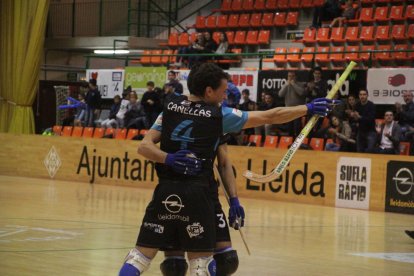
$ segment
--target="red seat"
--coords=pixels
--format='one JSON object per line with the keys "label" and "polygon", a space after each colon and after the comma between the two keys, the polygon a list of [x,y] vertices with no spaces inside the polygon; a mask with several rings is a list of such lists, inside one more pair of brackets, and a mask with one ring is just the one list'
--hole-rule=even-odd
{"label": "red seat", "polygon": [[289,0],[278,0],[277,3],[278,10],[279,9],[288,9],[289,7]]}
{"label": "red seat", "polygon": [[214,32],[212,36],[214,41],[218,44],[219,44],[220,40],[220,38],[221,32]]}
{"label": "red seat", "polygon": [[342,27],[334,27],[336,28],[332,28],[330,38],[331,42],[335,44],[342,44],[346,41],[344,37],[344,28]]}
{"label": "red seat", "polygon": [[193,33],[191,33],[189,39],[189,44],[190,44],[196,41],[197,37],[197,33],[195,32]]}
{"label": "red seat", "polygon": [[234,38],[234,44],[238,45],[245,44],[246,42],[246,32],[244,31],[237,31]]}
{"label": "red seat", "polygon": [[145,136],[148,132],[150,130],[145,129],[141,129],[139,132],[140,135]]}
{"label": "red seat", "polygon": [[330,28],[319,28],[316,35],[316,39],[315,39],[318,44],[321,44],[330,42],[329,34]]}
{"label": "red seat", "polygon": [[326,0],[313,0],[313,6],[316,7],[323,6],[323,5],[325,1]]}
{"label": "red seat", "polygon": [[260,135],[250,135],[249,139],[249,143],[250,142],[256,143],[255,144],[256,147],[260,147],[261,146],[261,142],[262,136]]}
{"label": "red seat", "polygon": [[227,25],[228,19],[228,15],[224,14],[223,15],[219,15],[217,19],[217,28],[226,28],[229,26]]}
{"label": "red seat", "polygon": [[299,9],[301,6],[301,1],[299,0],[290,0],[289,3],[289,8],[292,9]]}
{"label": "red seat", "polygon": [[360,41],[359,34],[359,27],[355,27],[355,26],[353,27],[348,27],[346,30],[345,37],[345,41],[346,39],[347,43],[353,43],[358,42]]}
{"label": "red seat", "polygon": [[189,34],[185,32],[184,32],[179,35],[179,40],[178,42],[179,46],[188,46],[189,44]]}
{"label": "red seat", "polygon": [[151,51],[149,50],[144,50],[141,56],[141,60],[140,58],[141,64],[150,64],[151,62]]}
{"label": "red seat", "polygon": [[410,24],[408,27],[408,28],[407,32],[406,37],[411,40],[414,40],[414,24]]}
{"label": "red seat", "polygon": [[125,140],[127,135],[127,132],[128,130],[124,128],[122,129],[117,129],[115,136],[115,139],[121,140]]}
{"label": "red seat", "polygon": [[310,141],[310,146],[313,150],[322,151],[324,148],[324,139],[322,138],[312,138]]}
{"label": "red seat", "polygon": [[295,11],[297,12],[288,12],[286,19],[286,24],[289,26],[297,26],[298,24],[298,22],[299,12]]}
{"label": "red seat", "polygon": [[228,20],[227,26],[230,28],[237,28],[239,23],[239,15],[237,14],[231,14],[228,19]]}
{"label": "red seat", "polygon": [[255,6],[255,10],[260,11],[266,10],[265,9],[265,0],[256,0],[255,3],[254,8]]}
{"label": "red seat", "polygon": [[336,47],[332,47],[331,49],[331,53],[329,57],[332,62],[336,64],[341,64],[341,65],[345,62],[344,53],[344,47],[342,46],[338,46]]}
{"label": "red seat", "polygon": [[300,48],[296,47],[290,47],[286,55],[286,60],[291,64],[296,64],[300,62],[301,62],[300,55]]}
{"label": "red seat", "polygon": [[414,18],[414,5],[407,5],[404,17],[409,20],[413,20]]}
{"label": "red seat", "polygon": [[383,6],[385,7],[378,7],[376,8],[374,17],[375,21],[382,22],[388,21],[389,20],[388,15],[388,6]]}
{"label": "red seat", "polygon": [[224,12],[228,12],[231,11],[232,4],[232,0],[223,0],[222,3],[221,8],[220,10]]}
{"label": "red seat", "polygon": [[278,64],[284,63],[283,64],[287,62],[286,55],[286,48],[276,48],[274,52],[278,54],[274,54],[273,61]]}
{"label": "red seat", "polygon": [[226,34],[226,36],[228,40],[229,45],[233,45],[234,43],[234,32],[230,31],[227,31]]}
{"label": "red seat", "polygon": [[250,45],[257,45],[258,43],[258,31],[256,30],[251,30],[253,31],[248,31],[246,38],[246,43]]}
{"label": "red seat", "polygon": [[328,53],[330,51],[330,47],[317,47],[317,54],[315,54],[315,61],[320,65],[324,65],[329,62]]}
{"label": "red seat", "polygon": [[303,40],[302,40],[305,45],[314,44],[315,42],[315,38],[316,30],[313,28],[306,28],[304,32]]}
{"label": "red seat", "polygon": [[400,142],[399,149],[399,154],[402,155],[409,155],[410,151],[410,143],[408,142]]}
{"label": "red seat", "polygon": [[[408,57],[408,52],[395,52],[391,53],[392,58],[393,58],[398,61],[405,61],[410,60],[409,55]],[[408,45],[406,44],[398,44],[400,45],[395,45],[394,50],[408,50]]]}
{"label": "red seat", "polygon": [[93,135],[93,138],[102,138],[104,135],[105,129],[103,128],[95,128]]}
{"label": "red seat", "polygon": [[162,54],[162,50],[154,50],[150,53],[155,56],[151,56],[150,60],[151,62],[151,64],[162,64],[161,57],[160,55]]}
{"label": "red seat", "polygon": [[131,140],[138,135],[139,135],[139,130],[137,129],[129,129],[127,135],[126,139],[129,140]]}
{"label": "red seat", "polygon": [[206,28],[208,28],[213,29],[217,27],[217,17],[213,15],[211,15],[207,17],[206,22]]}
{"label": "red seat", "polygon": [[54,125],[56,126],[53,126],[52,130],[55,136],[60,136],[62,132],[62,126]]}
{"label": "red seat", "polygon": [[265,9],[266,8],[268,10],[276,10],[277,6],[277,0],[267,0],[266,3]]}
{"label": "red seat", "polygon": [[232,11],[234,11],[238,12],[242,11],[243,8],[242,7],[243,1],[241,0],[233,0],[232,3],[231,7]]}
{"label": "red seat", "polygon": [[162,56],[161,59],[161,63],[164,64],[170,63],[170,58],[172,54],[173,56],[173,50],[164,50],[163,53],[166,56]]}
{"label": "red seat", "polygon": [[270,43],[270,31],[268,30],[260,30],[259,34],[258,35],[258,44],[262,44],[266,45]]}
{"label": "red seat", "polygon": [[374,27],[372,26],[363,26],[361,29],[360,37],[362,42],[374,42],[375,40],[374,36],[373,38],[374,31]]}
{"label": "red seat", "polygon": [[304,47],[302,51],[301,61],[306,64],[311,63],[314,57],[315,48],[313,47]]}
{"label": "red seat", "polygon": [[378,26],[375,33],[375,39],[382,42],[385,41],[390,41],[389,31],[389,27],[388,25],[386,26]]}
{"label": "red seat", "polygon": [[274,26],[285,26],[287,25],[286,20],[286,13],[284,12],[280,12],[282,13],[276,13],[274,17]]}
{"label": "red seat", "polygon": [[239,21],[238,26],[244,28],[246,28],[250,26],[250,15],[248,14],[241,14],[239,17]]}
{"label": "red seat", "polygon": [[254,9],[254,0],[244,0],[242,6],[243,11],[253,11]]}
{"label": "red seat", "polygon": [[354,45],[351,45],[347,46],[345,51],[349,53],[345,53],[344,56],[345,60],[349,63],[351,61],[358,62],[362,59],[359,58],[359,52],[358,54],[359,49],[359,45],[353,46]]}
{"label": "red seat", "polygon": [[[365,7],[360,10],[359,22],[372,22],[374,21],[373,17],[374,13],[374,9],[371,7]],[[352,22],[354,20],[349,20],[349,22]]]}
{"label": "red seat", "polygon": [[111,128],[107,128],[104,133],[104,136],[108,138],[114,138],[116,130],[117,129]]}
{"label": "red seat", "polygon": [[403,8],[405,8],[401,5],[402,6],[391,6],[391,9],[389,18],[393,21],[402,21],[404,20],[403,13]]}
{"label": "red seat", "polygon": [[392,59],[391,57],[391,53],[389,52],[387,52],[391,50],[391,45],[379,45],[377,48],[377,50],[381,52],[378,52],[374,53],[374,60],[386,61],[390,61]]}
{"label": "red seat", "polygon": [[253,27],[261,27],[262,25],[261,19],[262,15],[259,13],[255,13],[251,15],[250,22],[250,26]]}
{"label": "red seat", "polygon": [[83,132],[82,137],[91,138],[93,137],[94,132],[94,128],[92,127],[85,127]]}
{"label": "red seat", "polygon": [[264,13],[262,19],[262,26],[268,27],[272,27],[273,25],[273,13]]}
{"label": "red seat", "polygon": [[278,136],[267,135],[265,139],[265,141],[263,146],[265,147],[272,148],[276,148],[278,140]]}
{"label": "red seat", "polygon": [[398,41],[402,41],[407,40],[405,33],[406,30],[405,25],[394,25],[391,32],[391,38],[394,40]]}
{"label": "red seat", "polygon": [[287,149],[293,142],[293,137],[287,136],[281,136],[280,139],[279,143],[278,148],[283,149]]}
{"label": "red seat", "polygon": [[177,33],[170,33],[168,41],[168,46],[173,47],[179,46],[178,45],[178,40],[179,34]]}
{"label": "red seat", "polygon": [[359,58],[363,61],[368,61],[370,59],[372,51],[375,50],[375,46],[373,45],[363,45],[361,49],[361,51],[365,51],[359,54]]}
{"label": "red seat", "polygon": [[305,8],[311,8],[315,7],[313,5],[313,0],[302,0],[301,3],[302,7]]}
{"label": "red seat", "polygon": [[206,19],[205,17],[200,15],[201,16],[196,16],[196,21],[195,28],[198,29],[204,29],[206,27],[205,23]]}

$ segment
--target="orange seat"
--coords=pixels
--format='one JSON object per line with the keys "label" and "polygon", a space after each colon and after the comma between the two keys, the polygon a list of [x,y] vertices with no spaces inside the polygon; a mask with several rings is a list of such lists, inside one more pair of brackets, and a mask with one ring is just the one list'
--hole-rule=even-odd
{"label": "orange seat", "polygon": [[288,51],[286,57],[287,62],[297,64],[295,63],[299,63],[301,61],[300,56],[300,48],[296,47],[290,47]]}
{"label": "orange seat", "polygon": [[331,53],[329,56],[330,60],[334,63],[338,64],[342,64],[345,62],[344,53],[344,48],[343,46],[339,46],[335,47],[335,46],[331,48]]}
{"label": "orange seat", "polygon": [[64,129],[63,130],[61,135],[66,137],[70,137],[72,135],[73,127],[71,126],[66,126],[62,128]]}
{"label": "orange seat", "polygon": [[414,40],[414,24],[410,24],[408,27],[408,28],[406,36],[408,38],[411,40]]}
{"label": "orange seat", "polygon": [[375,9],[375,13],[374,18],[375,21],[384,22],[389,20],[388,15],[388,6],[383,6],[385,7],[378,7]]}
{"label": "orange seat", "polygon": [[314,57],[315,48],[313,47],[304,47],[302,51],[301,61],[304,63],[311,63]]}
{"label": "orange seat", "polygon": [[374,32],[374,27],[372,26],[363,26],[361,29],[360,37],[362,42],[373,42],[375,41]]}
{"label": "orange seat", "polygon": [[356,26],[352,27],[348,27],[346,30],[345,36],[345,40],[349,43],[353,43],[358,42],[360,41],[359,34],[359,27],[355,27]]}
{"label": "orange seat", "polygon": [[324,4],[325,0],[313,0],[313,6],[315,7],[322,6]]}
{"label": "orange seat", "polygon": [[104,136],[105,130],[104,128],[95,128],[93,135],[93,138],[102,138]]}
{"label": "orange seat", "polygon": [[310,141],[310,147],[314,150],[322,151],[324,148],[324,139],[322,138],[312,138]]}
{"label": "orange seat", "polygon": [[299,9],[301,6],[301,2],[304,2],[300,0],[290,0],[289,3],[289,8],[292,9]]}
{"label": "orange seat", "polygon": [[169,63],[170,59],[170,57],[173,53],[173,50],[163,50],[163,54],[166,55],[161,57],[161,62],[162,64],[166,64]]}
{"label": "orange seat", "polygon": [[54,135],[59,136],[61,135],[62,131],[62,126],[54,125],[56,126],[53,126],[52,130],[54,134]]}
{"label": "orange seat", "polygon": [[219,44],[220,36],[221,32],[214,32],[212,36],[213,40],[218,44]]}
{"label": "orange seat", "polygon": [[234,38],[234,44],[238,45],[245,44],[246,42],[246,32],[244,31],[237,31]]}
{"label": "orange seat", "polygon": [[273,13],[264,13],[262,17],[262,26],[268,27],[272,27],[273,25]]}
{"label": "orange seat", "polygon": [[264,44],[266,45],[270,43],[270,31],[268,30],[260,30],[258,36],[258,44]]}
{"label": "orange seat", "polygon": [[217,28],[225,28],[229,27],[227,25],[228,19],[228,15],[224,14],[225,15],[219,15],[217,19]]}
{"label": "orange seat", "polygon": [[93,137],[94,132],[94,128],[92,127],[85,127],[83,132],[82,137],[91,138]]}
{"label": "orange seat", "polygon": [[303,40],[302,40],[305,45],[314,44],[315,42],[315,38],[316,30],[313,28],[306,28],[304,32]]}
{"label": "orange seat", "polygon": [[254,0],[244,0],[242,4],[242,7],[243,11],[253,11],[254,9]]}
{"label": "orange seat", "polygon": [[168,41],[168,46],[174,47],[178,46],[178,38],[179,34],[177,33],[170,33]]}
{"label": "orange seat", "polygon": [[261,22],[262,16],[260,13],[255,13],[251,15],[250,22],[250,26],[253,27],[260,27],[262,26]]}
{"label": "orange seat", "polygon": [[196,41],[197,37],[197,33],[195,32],[193,33],[191,33],[189,39],[189,44],[191,44],[191,43]]}
{"label": "orange seat", "polygon": [[407,40],[405,33],[406,30],[405,25],[394,25],[392,28],[391,34],[391,38],[394,40],[398,41],[402,41]]}
{"label": "orange seat", "polygon": [[239,25],[239,15],[237,14],[233,14],[229,15],[227,26],[230,28],[237,28],[239,27],[238,23]]}
{"label": "orange seat", "polygon": [[301,3],[302,7],[305,8],[313,8],[313,0],[302,0]]}
{"label": "orange seat", "polygon": [[315,54],[315,61],[320,64],[325,64],[329,62],[328,53],[330,51],[330,47],[317,47],[317,54]]}
{"label": "orange seat", "polygon": [[[393,56],[391,57],[399,61],[406,61],[411,59],[408,56],[408,52],[394,52],[390,54]],[[408,45],[406,44],[397,44],[399,45],[395,45],[394,50],[408,50]]]}
{"label": "orange seat", "polygon": [[243,3],[242,2],[244,1],[240,0],[233,0],[232,3],[231,7],[232,11],[236,11],[237,12],[242,11],[242,5]]}
{"label": "orange seat", "polygon": [[232,1],[233,0],[223,0],[221,6],[220,10],[224,12],[226,12],[231,11]]}
{"label": "orange seat", "polygon": [[195,27],[197,29],[202,29],[206,28],[206,22],[205,24],[206,19],[205,16],[204,16],[198,15],[200,16],[196,16],[196,20]]}
{"label": "orange seat", "polygon": [[82,137],[83,129],[83,127],[77,126],[76,125],[73,129],[72,135],[70,136],[75,137]]}
{"label": "orange seat", "polygon": [[139,135],[139,130],[137,129],[129,129],[127,135],[126,139],[129,140],[131,140],[138,135]]}
{"label": "orange seat", "polygon": [[289,26],[297,26],[298,24],[299,12],[295,11],[297,12],[288,12],[286,19],[286,24]]}
{"label": "orange seat", "polygon": [[238,26],[244,28],[246,28],[250,26],[250,15],[248,14],[241,14],[239,17],[239,19]]}
{"label": "orange seat", "polygon": [[117,129],[115,136],[115,139],[121,140],[125,140],[127,135],[127,132],[128,130],[124,128],[120,129]]}
{"label": "orange seat", "polygon": [[288,9],[289,7],[289,0],[278,0],[277,3],[278,10],[279,9]]}
{"label": "orange seat", "polygon": [[361,51],[365,51],[359,54],[359,56],[360,60],[364,61],[368,61],[370,59],[372,51],[375,50],[375,46],[373,45],[364,45],[363,47],[362,45]]}
{"label": "orange seat", "polygon": [[286,20],[286,13],[284,12],[280,12],[279,14],[279,12],[274,15],[274,26],[285,26],[287,25]]}
{"label": "orange seat", "polygon": [[169,63],[175,63],[177,54],[178,54],[178,50],[177,49],[173,51],[172,54],[174,55],[169,56]]}
{"label": "orange seat", "polygon": [[402,155],[409,155],[410,151],[410,143],[408,142],[400,142],[399,149],[399,154]]}
{"label": "orange seat", "polygon": [[255,3],[254,8],[256,9],[254,10],[261,11],[265,10],[265,0],[256,0]]}
{"label": "orange seat", "polygon": [[359,58],[359,52],[358,54],[359,49],[359,45],[353,46],[354,45],[351,45],[347,46],[345,51],[348,52],[344,54],[344,57],[347,62],[354,61],[354,62],[358,62],[362,59]]}
{"label": "orange seat", "polygon": [[213,15],[211,15],[207,17],[206,22],[206,28],[213,29],[215,29],[217,26],[217,17]]}
{"label": "orange seat", "polygon": [[[364,22],[372,22],[374,21],[373,17],[374,13],[374,9],[371,7],[363,7],[360,12],[359,21]],[[350,21],[352,21],[351,19]]]}
{"label": "orange seat", "polygon": [[226,34],[226,36],[228,40],[229,45],[233,45],[234,43],[234,32],[230,31],[227,31]]}
{"label": "orange seat", "polygon": [[377,50],[381,52],[378,52],[374,53],[374,60],[388,61],[392,59],[391,57],[391,53],[386,51],[390,51],[391,49],[391,45],[379,45],[377,49]]}
{"label": "orange seat", "polygon": [[[153,50],[151,54],[155,56],[151,56],[150,60],[151,62],[151,64],[162,64],[161,56],[158,55],[162,54],[162,50]],[[157,55],[159,56],[156,56]]]}
{"label": "orange seat", "polygon": [[403,13],[403,5],[399,5],[401,6],[391,6],[391,9],[389,17],[392,21],[402,21],[404,20]]}
{"label": "orange seat", "polygon": [[251,30],[253,31],[248,31],[246,38],[246,43],[250,45],[257,45],[258,43],[258,31],[256,30]]}
{"label": "orange seat", "polygon": [[278,136],[267,135],[265,139],[265,141],[263,146],[266,147],[272,148],[276,148],[278,140]]}
{"label": "orange seat", "polygon": [[282,149],[286,149],[290,147],[289,146],[293,143],[293,137],[287,136],[281,136],[280,139],[279,143],[278,148]]}
{"label": "orange seat", "polygon": [[149,50],[144,50],[141,56],[141,59],[140,60],[142,64],[150,64],[151,62],[151,51]]}
{"label": "orange seat", "polygon": [[261,146],[261,142],[262,136],[260,135],[250,135],[249,140],[249,142],[251,142],[255,143],[256,146],[259,147]]}
{"label": "orange seat", "polygon": [[277,0],[267,0],[266,3],[265,8],[268,10],[276,10],[277,6]]}
{"label": "orange seat", "polygon": [[330,28],[319,28],[316,35],[316,39],[315,39],[318,44],[321,44],[330,42],[329,34]]}
{"label": "orange seat", "polygon": [[113,138],[115,135],[116,129],[112,128],[107,128],[104,133],[104,136],[108,137],[109,139],[109,137]]}
{"label": "orange seat", "polygon": [[341,44],[345,42],[346,41],[344,37],[344,28],[342,27],[335,27],[337,28],[332,28],[330,38],[331,42],[335,44]]}
{"label": "orange seat", "polygon": [[406,18],[404,19],[413,20],[414,18],[414,5],[407,5],[404,17]]}
{"label": "orange seat", "polygon": [[141,129],[139,132],[140,135],[145,136],[148,132],[148,130],[146,129]]}
{"label": "orange seat", "polygon": [[188,46],[189,44],[189,34],[185,32],[181,33],[180,33],[179,37],[179,41],[178,42],[179,46]]}
{"label": "orange seat", "polygon": [[274,55],[273,60],[273,61],[278,64],[283,63],[283,64],[287,62],[286,55],[286,48],[276,48],[275,51],[275,53],[278,53]]}

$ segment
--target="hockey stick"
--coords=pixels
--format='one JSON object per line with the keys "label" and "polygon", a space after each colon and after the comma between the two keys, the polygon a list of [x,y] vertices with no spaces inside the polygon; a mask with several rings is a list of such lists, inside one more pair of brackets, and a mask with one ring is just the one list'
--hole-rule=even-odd
{"label": "hockey stick", "polygon": [[[229,196],[226,191],[223,184],[221,177],[216,166],[217,165],[213,165],[214,172],[220,185],[223,189],[224,194],[229,206],[230,206],[230,201]],[[247,251],[248,255],[251,255],[251,253],[244,236],[244,234],[240,226],[239,229],[238,229],[241,236],[241,238]],[[237,217],[235,222],[239,224],[237,225],[241,225],[241,223],[237,221]]]}
{"label": "hockey stick", "polygon": [[[278,178],[287,166],[295,153],[299,148],[305,138],[316,124],[319,118],[318,114],[311,117],[311,118],[294,141],[293,143],[278,165],[270,173],[265,175],[257,174],[251,171],[247,170],[243,173],[243,176],[250,180],[261,183],[265,183],[270,182]],[[351,61],[336,83],[329,92],[326,97],[328,99],[332,99],[336,94],[338,90],[341,86],[357,63]]]}

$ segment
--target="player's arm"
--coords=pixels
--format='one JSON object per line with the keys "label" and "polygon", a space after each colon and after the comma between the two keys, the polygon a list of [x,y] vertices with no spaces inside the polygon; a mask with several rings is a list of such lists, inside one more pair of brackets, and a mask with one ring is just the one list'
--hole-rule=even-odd
{"label": "player's arm", "polygon": [[138,153],[143,156],[152,161],[160,163],[164,163],[167,156],[167,153],[163,151],[156,145],[160,140],[161,136],[161,132],[155,129],[150,129],[147,133],[144,138],[141,142],[138,148]]}
{"label": "player's arm", "polygon": [[218,148],[217,158],[218,162],[218,170],[221,177],[222,178],[223,186],[225,189],[230,198],[233,197],[237,197],[237,193],[236,182],[232,166],[232,164],[228,156],[227,151],[227,146],[228,145],[224,144]]}
{"label": "player's arm", "polygon": [[244,129],[249,128],[260,126],[266,124],[282,124],[293,120],[306,115],[308,111],[307,105],[299,105],[301,106],[289,107],[279,107],[264,111],[254,111],[248,112],[248,119],[243,127]]}

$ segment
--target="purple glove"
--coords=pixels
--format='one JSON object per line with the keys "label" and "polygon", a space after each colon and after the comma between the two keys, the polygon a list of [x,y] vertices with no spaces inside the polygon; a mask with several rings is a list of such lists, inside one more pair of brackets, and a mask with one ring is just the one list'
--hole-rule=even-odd
{"label": "purple glove", "polygon": [[230,226],[237,230],[242,227],[244,226],[244,222],[245,216],[244,208],[241,206],[237,197],[230,198],[230,202],[229,217],[228,216]]}
{"label": "purple glove", "polygon": [[339,100],[334,100],[323,98],[318,98],[305,105],[308,107],[308,115],[318,115],[323,117],[328,115],[329,112],[332,111],[333,106],[338,104],[342,102]]}
{"label": "purple glove", "polygon": [[180,150],[175,153],[171,153],[167,154],[167,156],[165,160],[165,164],[172,168],[175,172],[182,174],[189,175],[195,175],[199,174],[202,168],[202,164],[201,160],[197,159],[195,156],[195,154],[188,150]]}

